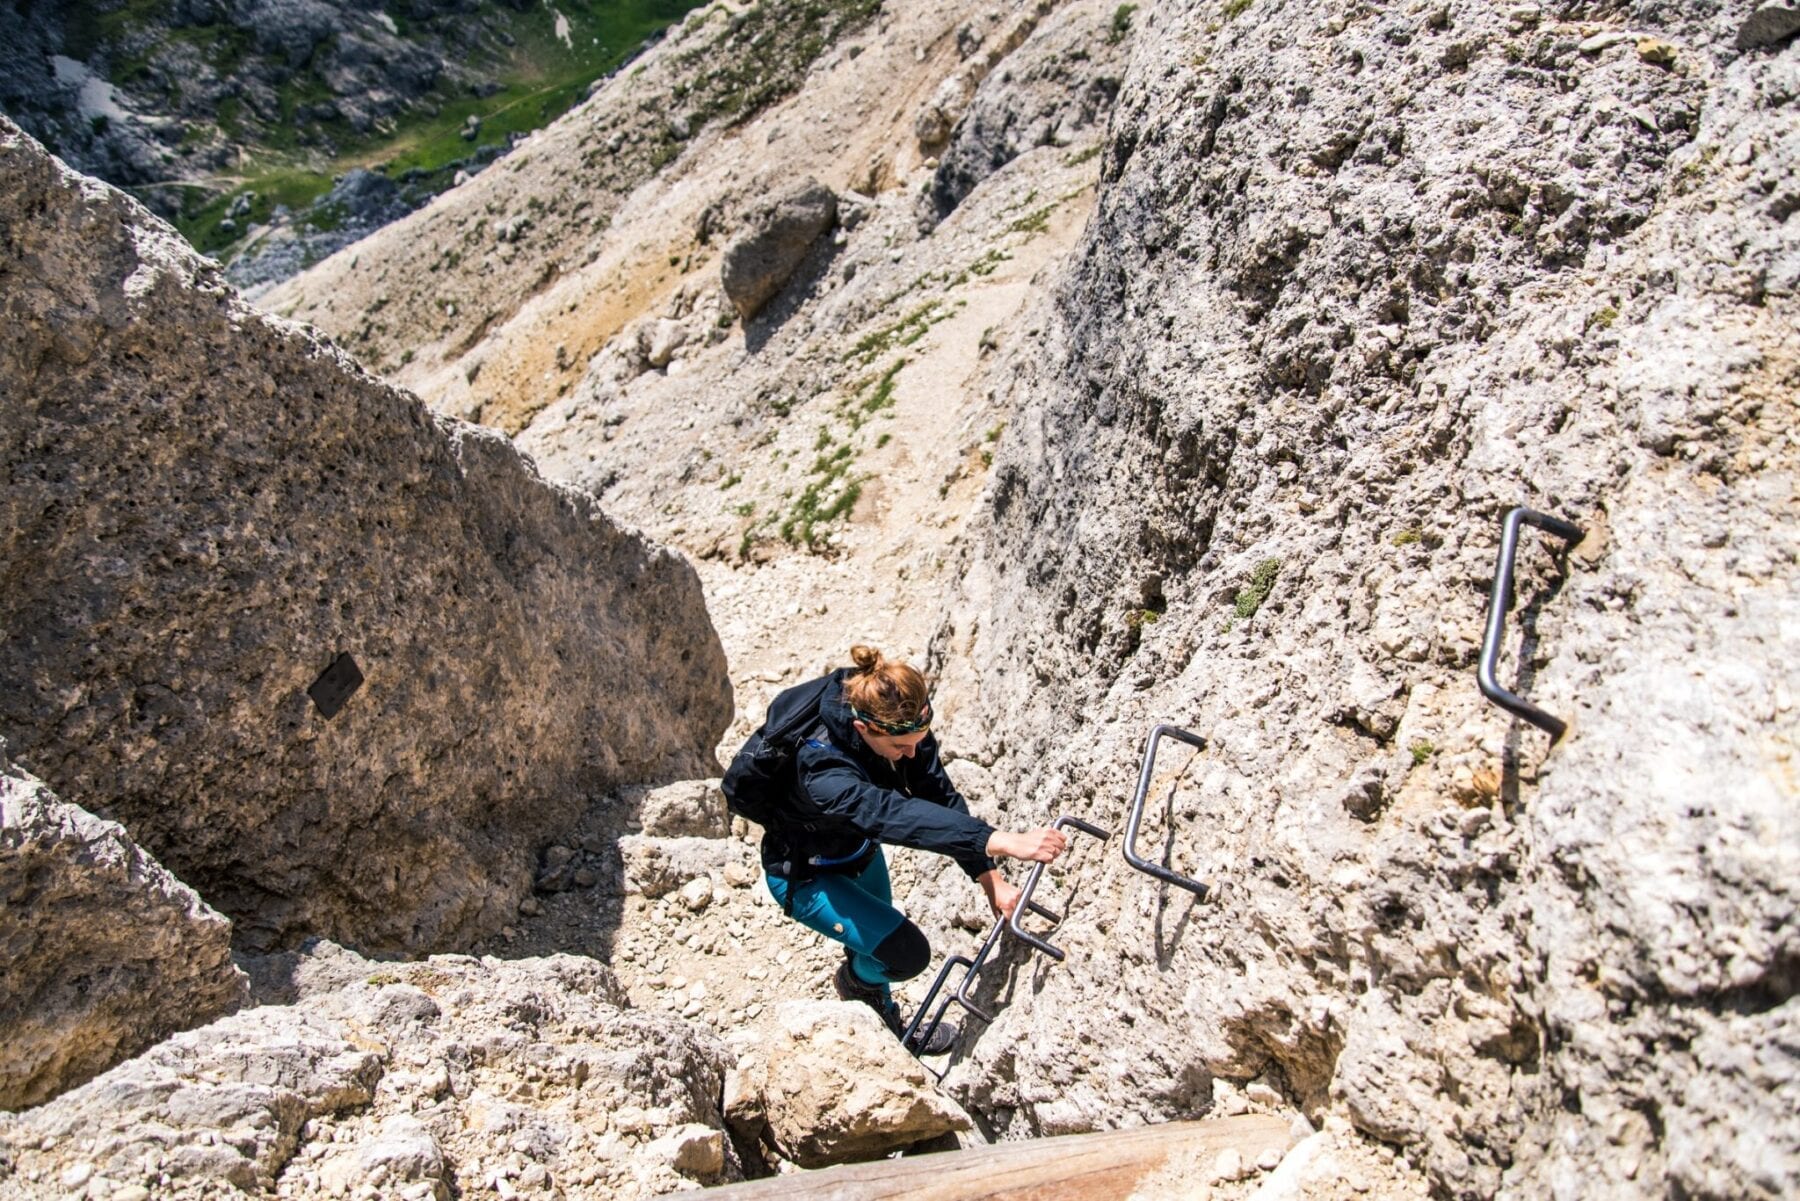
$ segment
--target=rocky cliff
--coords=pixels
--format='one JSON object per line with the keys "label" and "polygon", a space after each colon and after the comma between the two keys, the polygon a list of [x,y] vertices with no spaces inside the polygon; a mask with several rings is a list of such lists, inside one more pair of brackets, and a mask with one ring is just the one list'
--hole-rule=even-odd
{"label": "rocky cliff", "polygon": [[[1020,962],[1005,1012],[954,1076],[968,1105],[1009,1136],[1175,1116],[1270,1087],[1313,1115],[1333,1108],[1419,1166],[1443,1195],[1779,1196],[1800,1176],[1796,968],[1794,469],[1800,267],[1796,48],[1736,43],[1743,16],[1707,5],[1417,6],[1165,3],[1147,15],[1111,126],[1097,212],[1002,385],[1014,398],[963,594],[935,660],[981,698],[965,734],[993,775],[1020,782],[1009,814],[1041,821],[1065,810],[1119,829],[1150,724],[1168,720],[1206,737],[1205,753],[1167,743],[1144,834],[1154,857],[1214,884],[1205,901],[1129,870],[1115,851],[1083,850],[1053,891],[1068,899],[1071,965]],[[1504,675],[1571,726],[1559,743],[1482,701],[1473,676],[1503,512],[1522,503],[1566,517],[1588,532],[1574,552],[1527,530]]]}
{"label": "rocky cliff", "polygon": [[[276,298],[420,388],[442,410],[515,430],[546,472],[689,551],[729,656],[739,704],[728,750],[775,690],[840,661],[853,640],[920,657],[930,643],[939,731],[973,807],[1014,828],[1071,812],[1113,830],[1048,872],[1039,898],[1063,914],[1064,963],[1007,939],[943,1083],[982,1138],[1013,1140],[1253,1111],[1306,1136],[1284,1159],[1278,1148],[1189,1163],[1182,1196],[1691,1196],[1790,1194],[1800,1176],[1795,1112],[1792,523],[1796,381],[1793,102],[1800,93],[1792,8],[1773,3],[1753,16],[1682,4],[1415,7],[1177,1],[974,9],[948,0],[898,0],[794,68],[792,96],[735,123],[691,121],[737,77],[708,52],[755,43],[771,9],[708,9],[511,162],[296,281]],[[624,790],[586,808],[540,865],[537,893],[473,949],[491,956],[576,951],[612,965],[621,1001],[724,1034],[723,1124],[745,1169],[803,1156],[806,1132],[766,1108],[806,1090],[760,1076],[798,998],[828,998],[836,948],[783,919],[755,881],[754,851],[703,785]],[[679,1186],[638,1158],[717,1128],[695,1101],[563,1146],[531,1136],[578,1108],[576,1058],[532,1048],[479,1083],[435,1091],[426,1007],[393,1029],[392,1092],[333,1098],[310,1122],[248,1135],[229,1109],[215,1133],[245,1150],[258,1186],[297,1197],[424,1167],[396,1187],[571,1190],[587,1174]],[[1501,516],[1523,502],[1582,528],[1579,546],[1526,530],[1500,678],[1570,724],[1557,742],[1481,700],[1474,687]],[[55,1131],[128,1131],[103,1086],[0,1127],[0,1176],[40,1185],[86,1169]],[[992,920],[955,868],[894,854],[894,877],[939,954],[969,953]],[[1116,851],[1147,733],[1171,721],[1208,743],[1163,743],[1139,849],[1207,885],[1204,899],[1131,871]],[[513,993],[492,971],[351,966],[341,987],[413,985],[444,1013]],[[732,293],[737,260],[776,228],[817,232],[782,250],[779,278]],[[387,1150],[397,1106],[475,1135],[454,1143],[432,1127],[442,1172],[410,1127],[392,1133],[417,1154]],[[226,1049],[278,1041],[281,1024],[227,1026]],[[147,1189],[174,1174],[125,1158],[105,1168]],[[183,1154],[196,1179],[245,1169]]]}
{"label": "rocky cliff", "polygon": [[272,320],[239,302],[209,265],[129,199],[70,173],[11,126],[0,127],[0,269],[7,321],[0,356],[8,403],[0,414],[0,459],[11,482],[0,505],[1,720],[15,755],[67,799],[124,824],[160,861],[236,921],[239,945],[261,948],[324,932],[376,950],[451,946],[499,927],[529,887],[537,851],[593,797],[620,783],[704,774],[732,705],[722,657],[689,565],[604,516],[586,494],[547,484],[503,438],[432,414],[298,327]]}

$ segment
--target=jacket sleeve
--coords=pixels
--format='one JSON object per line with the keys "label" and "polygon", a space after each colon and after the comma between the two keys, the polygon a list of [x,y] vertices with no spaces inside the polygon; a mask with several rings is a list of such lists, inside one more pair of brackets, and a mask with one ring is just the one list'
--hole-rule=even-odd
{"label": "jacket sleeve", "polygon": [[[943,854],[955,859],[973,879],[993,865],[984,852],[994,828],[969,814],[965,803],[937,769],[954,802],[927,795],[912,795],[875,785],[847,759],[832,751],[821,751],[809,745],[801,748],[799,756],[804,803],[829,823],[841,823],[876,841]],[[921,786],[921,793],[940,787],[935,782]]]}
{"label": "jacket sleeve", "polygon": [[[914,791],[916,795],[934,800],[959,813],[969,817],[969,810],[965,799],[955,787],[943,766],[936,737],[934,733],[919,743],[918,752],[913,762],[918,766],[912,769],[917,781]],[[985,853],[986,839],[983,838],[981,854],[972,858],[957,857],[959,864],[972,879],[996,867],[996,861]],[[994,832],[993,827],[987,826],[988,836]]]}

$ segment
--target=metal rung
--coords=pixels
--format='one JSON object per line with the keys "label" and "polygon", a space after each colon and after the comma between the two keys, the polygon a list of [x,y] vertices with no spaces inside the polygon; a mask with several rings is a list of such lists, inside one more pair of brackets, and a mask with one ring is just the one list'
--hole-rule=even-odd
{"label": "metal rung", "polygon": [[[1021,890],[1020,899],[1007,924],[1010,931],[1018,938],[1060,962],[1065,959],[1065,953],[1045,940],[1031,934],[1022,927],[1022,920],[1028,908],[1042,912],[1040,908],[1030,903],[1030,899],[1048,863],[1039,861],[1033,866]],[[1072,827],[1103,841],[1111,838],[1109,831],[1069,815],[1065,815],[1056,819],[1051,828]]]}
{"label": "metal rung", "polygon": [[923,1037],[915,1041],[914,1037],[923,1019],[941,990],[950,971],[959,965],[972,970],[976,964],[966,956],[954,955],[947,957],[905,1031],[902,1038],[903,1044],[910,1049],[929,1044],[930,1038],[941,1022],[950,998],[946,999],[926,1028]]}
{"label": "metal rung", "polygon": [[[957,990],[944,998],[926,1029],[920,1044],[928,1043],[930,1036],[942,1020],[951,1002],[956,1002],[985,1023],[992,1023],[993,1017],[968,999],[968,991],[997,943],[1001,933],[1006,927],[1006,918],[997,918],[973,959],[959,955],[947,956],[903,1036],[909,1047],[921,1021],[941,992],[952,969],[962,965],[966,970]],[[1054,911],[1035,903],[1030,903],[1031,910],[1053,921],[1061,920]]]}
{"label": "metal rung", "polygon": [[1206,884],[1141,857],[1136,850],[1136,842],[1140,829],[1149,788],[1153,777],[1155,760],[1159,743],[1166,736],[1188,744],[1203,751],[1207,744],[1201,736],[1168,724],[1158,724],[1151,732],[1142,765],[1139,782],[1131,805],[1123,847],[1124,857],[1134,869],[1187,890],[1204,899],[1209,892]]}
{"label": "metal rung", "polygon": [[1478,685],[1484,696],[1558,739],[1567,731],[1565,722],[1524,700],[1498,683],[1496,673],[1506,616],[1512,605],[1514,567],[1521,524],[1530,524],[1562,539],[1568,547],[1578,543],[1585,535],[1581,527],[1523,506],[1512,509],[1504,518],[1501,542],[1488,608],[1487,621],[1478,667]]}

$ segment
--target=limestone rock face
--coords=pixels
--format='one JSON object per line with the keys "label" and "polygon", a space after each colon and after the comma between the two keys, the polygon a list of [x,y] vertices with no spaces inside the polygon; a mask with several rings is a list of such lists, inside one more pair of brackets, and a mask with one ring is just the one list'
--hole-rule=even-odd
{"label": "limestone rock face", "polygon": [[[919,1141],[970,1129],[972,1123],[956,1104],[937,1092],[928,1073],[899,1043],[866,1005],[828,1001],[794,1001],[778,1006],[750,1075],[749,1092],[760,1097],[770,1133],[783,1156],[806,1168],[874,1159]],[[734,1113],[754,1112],[755,1106],[742,1099],[742,1086]]]}
{"label": "limestone rock face", "polygon": [[254,1008],[178,1036],[46,1105],[19,1115],[0,1115],[0,1195],[60,1196],[55,1184],[75,1176],[104,1181],[109,1189],[148,1187],[175,1195],[211,1195],[224,1183],[248,1191],[334,1197],[368,1190],[408,1197],[475,1195],[495,1190],[495,1180],[527,1193],[549,1187],[634,1199],[737,1176],[718,1105],[729,1054],[716,1040],[671,1018],[621,1010],[619,989],[607,968],[568,956],[510,962],[449,955],[407,964],[375,963],[326,942],[253,963],[253,974],[291,1004]]}
{"label": "limestone rock face", "polygon": [[[1795,428],[1800,387],[1800,129],[1795,55],[1732,48],[1742,16],[1697,3],[1634,10],[1628,37],[1604,8],[1252,6],[1222,22],[1217,4],[1175,2],[1148,12],[1114,114],[1095,220],[1000,386],[1017,405],[996,457],[988,521],[932,664],[979,718],[942,736],[1018,792],[1009,820],[1044,820],[1066,810],[1119,830],[1151,724],[1168,721],[1206,736],[1207,750],[1165,749],[1139,848],[1214,886],[1205,902],[1130,870],[1116,850],[1079,841],[1049,905],[1066,907],[1063,966],[1033,956],[1002,965],[983,994],[1010,1002],[950,1079],[960,1099],[1010,1135],[1055,1133],[1181,1115],[1271,1092],[1314,1116],[1337,1111],[1423,1167],[1445,1196],[1780,1196],[1800,1187],[1796,762]],[[1590,531],[1574,552],[1528,530],[1500,675],[1572,727],[1560,744],[1482,700],[1473,680],[1502,513],[1525,502]]]}
{"label": "limestone rock face", "polygon": [[740,316],[747,320],[756,314],[777,294],[806,257],[814,242],[831,227],[837,212],[837,198],[830,188],[809,177],[754,208],[745,218],[743,231],[724,252],[720,265],[724,290]]}
{"label": "limestone rock face", "polygon": [[247,997],[246,977],[230,961],[230,924],[131,840],[121,827],[60,801],[39,781],[10,762],[0,741],[0,958],[6,965],[0,976],[0,1109],[19,1109],[41,1103],[181,1029],[198,1025],[238,1007]]}
{"label": "limestone rock face", "polygon": [[[10,482],[1,498],[0,719],[18,757],[64,797],[123,823],[136,840],[234,920],[242,945],[271,947],[311,930],[390,950],[446,947],[500,927],[529,887],[536,854],[593,794],[614,785],[713,774],[712,746],[732,715],[724,659],[689,564],[607,519],[586,493],[545,483],[503,437],[433,415],[413,397],[373,380],[325,342],[245,306],[174,233],[121,194],[70,173],[10,125],[0,125],[1,464]],[[365,679],[332,718],[308,696],[310,687],[344,653]]]}
{"label": "limestone rock face", "polygon": [[946,218],[982,181],[1024,152],[1040,146],[1065,145],[1106,118],[1119,87],[1135,22],[1150,19],[1148,5],[1113,18],[1107,36],[1095,38],[1096,27],[1107,27],[1107,14],[1117,14],[1120,6],[1100,0],[1080,0],[1074,3],[1034,5],[994,28],[958,71],[946,80],[914,124],[921,143],[938,151],[939,163],[931,179],[927,206],[932,221]]}

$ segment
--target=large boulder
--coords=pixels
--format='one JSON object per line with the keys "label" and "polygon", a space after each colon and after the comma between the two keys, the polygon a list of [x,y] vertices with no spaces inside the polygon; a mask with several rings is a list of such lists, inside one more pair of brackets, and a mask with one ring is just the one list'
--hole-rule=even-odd
{"label": "large boulder", "polygon": [[123,194],[72,173],[0,119],[0,472],[10,481],[1,498],[0,717],[17,754],[64,797],[123,823],[138,841],[236,921],[240,944],[258,949],[319,931],[372,948],[417,950],[457,945],[501,927],[529,888],[537,851],[593,797],[617,786],[717,773],[711,750],[732,715],[724,658],[690,564],[608,519],[586,493],[546,483],[504,437],[434,415],[414,397],[374,379],[327,342],[245,305],[176,234]]}
{"label": "large boulder", "polygon": [[[778,1005],[757,1053],[746,1063],[747,1080],[735,1090],[740,1096],[761,1097],[760,1109],[776,1146],[784,1157],[807,1169],[874,1159],[912,1144],[972,1128],[970,1119],[956,1103],[937,1091],[926,1069],[900,1045],[871,1009],[860,1004],[829,1001],[795,1001]],[[739,1100],[738,1110],[754,1111],[758,1107]]]}
{"label": "large boulder", "polygon": [[809,177],[754,208],[745,219],[746,230],[725,250],[721,264],[722,281],[726,294],[742,318],[749,321],[781,290],[804,260],[815,241],[830,228],[837,215],[837,198],[830,188]]}
{"label": "large boulder", "polygon": [[37,1105],[181,1029],[199,1025],[235,1008],[247,998],[246,979],[230,960],[230,924],[132,841],[121,826],[59,801],[41,782],[11,763],[0,740],[0,959],[7,966],[0,974],[0,1110]]}
{"label": "large boulder", "polygon": [[619,985],[604,966],[568,955],[511,962],[448,955],[411,963],[377,963],[324,941],[252,962],[253,975],[293,1003],[253,1008],[175,1037],[48,1104],[19,1115],[0,1115],[0,1196],[145,1196],[220,1196],[232,1187],[261,1195],[434,1197],[490,1195],[604,1195],[630,1201],[739,1175],[718,1105],[730,1056],[720,1042],[676,1019],[625,1010]]}
{"label": "large boulder", "polygon": [[53,1181],[74,1192],[94,1178],[122,1186],[218,1181],[245,1190],[269,1189],[311,1120],[370,1104],[383,1073],[383,1058],[341,1026],[312,1014],[281,1007],[252,1008],[172,1038],[48,1104],[13,1117],[0,1116],[0,1153],[18,1174],[50,1196]]}

